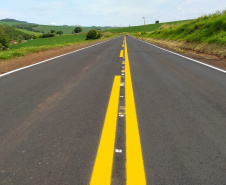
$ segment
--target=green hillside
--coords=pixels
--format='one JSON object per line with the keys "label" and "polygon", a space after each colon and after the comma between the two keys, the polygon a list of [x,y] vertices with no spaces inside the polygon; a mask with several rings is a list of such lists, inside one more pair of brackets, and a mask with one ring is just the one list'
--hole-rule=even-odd
{"label": "green hillside", "polygon": [[14,19],[1,19],[0,21],[0,25],[6,25],[11,26],[19,24],[29,24],[29,23],[25,21],[21,21]]}
{"label": "green hillside", "polygon": [[3,36],[7,38],[9,40],[22,40],[23,38],[26,39],[30,39],[32,36],[30,34],[22,32],[10,26],[6,25],[0,25],[0,36],[3,37]]}
{"label": "green hillside", "polygon": [[37,32],[29,31],[28,30],[15,28],[17,30],[31,35],[42,35],[42,33],[41,32]]}
{"label": "green hillside", "polygon": [[158,39],[179,40],[181,40],[189,42],[204,43],[209,43],[207,44],[213,43],[222,45],[226,45],[226,10],[222,12],[217,12],[213,14],[203,16],[199,18],[184,24],[178,26],[166,27],[161,27],[157,30],[152,33],[145,35],[145,36]]}
{"label": "green hillside", "polygon": [[[126,27],[114,29],[106,30],[108,31],[118,33],[122,32],[133,33],[144,32],[144,25],[140,26],[138,26]],[[145,30],[146,32],[150,32],[155,30],[162,26],[163,24],[167,24],[170,25],[174,24],[174,25],[183,23],[191,21],[189,20],[183,20],[181,21],[177,21],[164,23],[152,24],[145,25]]]}
{"label": "green hillside", "polygon": [[[22,31],[26,33],[30,33],[25,30],[32,31],[33,29],[33,32],[36,30],[40,32],[42,32],[46,33],[51,32],[51,30],[59,31],[63,31],[63,34],[71,34],[77,26],[60,26],[44,25],[40,25],[32,23],[29,23],[25,21],[21,21],[13,19],[4,19],[0,20],[0,25],[5,25],[12,26],[16,28],[20,29],[20,31]],[[96,28],[100,30],[107,30],[112,28],[110,27],[97,27],[93,26],[91,27],[82,27],[82,33],[87,32],[91,29]],[[40,35],[36,32],[34,33],[31,34],[33,34]],[[30,28],[31,26],[32,28],[32,29]]]}

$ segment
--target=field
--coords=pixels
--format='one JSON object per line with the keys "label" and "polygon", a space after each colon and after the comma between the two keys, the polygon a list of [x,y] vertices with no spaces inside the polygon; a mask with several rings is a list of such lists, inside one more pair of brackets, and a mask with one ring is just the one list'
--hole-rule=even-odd
{"label": "field", "polygon": [[[72,33],[76,27],[77,26],[51,26],[45,25],[41,25],[38,27],[33,28],[36,30],[43,31],[45,33],[47,33],[51,31],[52,30],[59,31],[63,31],[63,34],[72,34]],[[82,33],[87,32],[91,29],[95,28],[93,27],[81,27],[82,29]],[[104,27],[96,27],[99,28],[102,30],[106,30],[108,28]]]}
{"label": "field", "polygon": [[15,29],[28,34],[35,35],[41,35],[43,34],[39,32],[27,31],[29,30],[15,28]]}
{"label": "field", "polygon": [[75,35],[65,35],[59,36],[48,38],[43,38],[31,40],[26,41],[28,42],[18,44],[10,45],[10,50],[19,49],[23,47],[32,47],[45,46],[50,45],[48,46],[55,45],[70,43],[74,43],[78,42],[85,41],[86,37],[86,35],[84,34],[77,34]]}
{"label": "field", "polygon": [[[108,31],[117,33],[124,32],[129,33],[133,33],[144,32],[144,26],[142,25],[143,26],[138,26],[126,27],[114,29],[106,30]],[[145,30],[146,32],[150,32],[155,30],[159,28],[164,24],[173,25],[184,23],[189,21],[191,20],[185,20],[181,21],[177,21],[164,23],[155,24],[151,24],[145,25]]]}
{"label": "field", "polygon": [[[3,60],[12,59],[10,58],[24,56],[28,54],[46,50],[54,48],[59,48],[78,44],[87,43],[93,42],[93,40],[87,40],[86,42],[86,34],[75,34],[73,35],[65,35],[48,38],[43,38],[31,40],[26,41],[28,42],[18,44],[10,45],[10,50],[6,51],[0,51],[0,62],[3,62]],[[104,33],[101,39],[97,39],[100,41],[101,40],[105,40],[116,36],[111,33],[105,32],[107,33]]]}

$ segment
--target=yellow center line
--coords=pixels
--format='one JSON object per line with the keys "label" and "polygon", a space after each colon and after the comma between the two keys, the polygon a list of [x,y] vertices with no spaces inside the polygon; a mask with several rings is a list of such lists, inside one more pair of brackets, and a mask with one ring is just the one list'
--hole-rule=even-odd
{"label": "yellow center line", "polygon": [[113,85],[109,102],[105,119],[104,126],[102,132],[101,138],[97,154],[90,183],[90,185],[110,185],[111,183],[111,177],[113,160],[114,152],[115,139],[116,131],[117,120],[118,110],[119,100],[120,88],[121,76],[115,76]]}
{"label": "yellow center line", "polygon": [[123,57],[123,50],[121,50],[120,55],[120,57]]}
{"label": "yellow center line", "polygon": [[146,184],[145,173],[143,162],[142,151],[140,141],[139,131],[136,112],[135,103],[134,99],[132,83],[130,69],[127,47],[126,38],[125,39],[125,94],[126,116],[126,173],[127,185],[144,185]]}

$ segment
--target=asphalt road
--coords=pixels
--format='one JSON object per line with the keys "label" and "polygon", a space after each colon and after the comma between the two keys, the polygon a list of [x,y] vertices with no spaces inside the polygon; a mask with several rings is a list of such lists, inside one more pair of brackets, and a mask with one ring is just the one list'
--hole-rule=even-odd
{"label": "asphalt road", "polygon": [[[112,174],[110,178],[112,185],[128,184],[173,185],[179,184],[198,185],[204,184],[217,185],[226,184],[226,73],[211,68],[173,54],[129,37],[125,39],[128,52],[128,63],[122,63],[125,59],[118,57],[122,49],[123,37],[114,39],[86,49],[4,76],[0,78],[0,185],[7,185],[45,185],[71,184],[82,185],[89,184],[95,173],[94,166],[98,165],[98,157],[112,163]],[[111,104],[118,102],[110,99],[114,91],[115,76],[121,76],[120,94],[115,94],[114,99],[120,98],[118,104],[112,106],[117,114],[116,134],[112,133],[110,128],[103,137],[107,119],[107,112],[111,110]],[[128,131],[130,126],[128,118],[135,115],[129,113],[130,103],[134,99],[136,115],[131,122],[137,119],[139,131],[127,138]],[[145,182],[138,183],[129,181],[128,168],[134,168],[134,179],[144,167]],[[134,157],[134,162],[142,155],[138,162],[144,165],[125,166],[136,153],[138,157]],[[132,89],[130,95],[126,90],[128,82],[131,71]],[[108,158],[108,154],[103,150],[108,147],[114,153],[113,160]],[[133,142],[127,142],[126,138],[134,139],[134,155],[131,149]],[[123,110],[125,105],[126,116],[118,116]],[[105,170],[102,170],[99,177],[105,179]],[[129,65],[131,69],[124,72],[124,68]],[[103,143],[112,134],[110,142]],[[131,97],[125,104],[125,97]],[[110,115],[109,121],[114,120]],[[107,172],[107,167],[103,161],[104,166]],[[127,80],[123,79],[125,74]]]}

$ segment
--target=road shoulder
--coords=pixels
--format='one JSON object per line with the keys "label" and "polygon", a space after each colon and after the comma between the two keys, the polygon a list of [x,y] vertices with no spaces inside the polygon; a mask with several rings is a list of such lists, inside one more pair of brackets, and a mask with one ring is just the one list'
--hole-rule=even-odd
{"label": "road shoulder", "polygon": [[[226,58],[221,58],[217,56],[208,54],[202,53],[196,51],[190,50],[182,49],[174,43],[170,41],[159,40],[155,39],[145,38],[136,38],[138,39],[143,41],[148,42],[155,45],[163,48],[176,53],[183,55],[187,57],[192,58],[205,63],[225,70],[226,68]],[[137,37],[133,37],[135,38]]]}
{"label": "road shoulder", "polygon": [[96,44],[109,40],[113,39],[111,38],[112,39],[101,40],[97,40],[87,43],[79,44],[71,46],[68,46],[60,48],[55,48],[30,54],[22,57],[17,57],[12,59],[6,60],[0,60],[0,74],[3,74],[10,71],[24,67],[30,65],[58,56],[72,52],[77,50],[80,49]]}

